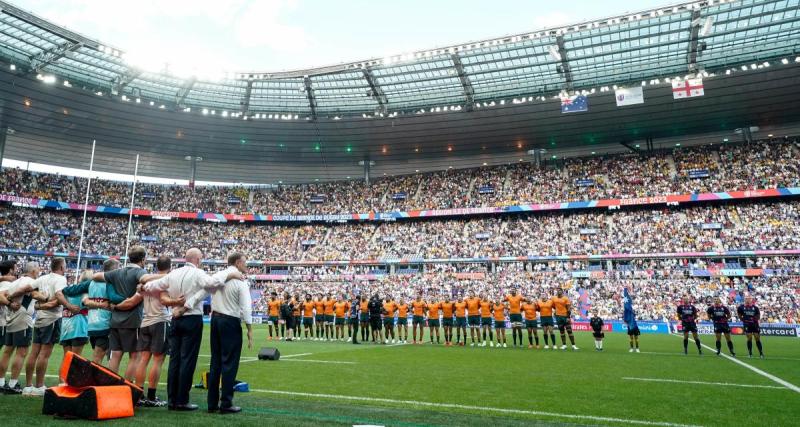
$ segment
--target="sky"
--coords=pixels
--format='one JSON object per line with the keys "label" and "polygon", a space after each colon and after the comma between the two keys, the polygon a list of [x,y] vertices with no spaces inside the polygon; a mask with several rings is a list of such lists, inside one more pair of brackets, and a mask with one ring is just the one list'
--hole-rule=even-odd
{"label": "sky", "polygon": [[14,4],[58,24],[126,52],[129,63],[151,71],[169,70],[174,75],[214,79],[229,73],[249,71],[266,72],[297,69],[363,60],[531,31],[662,6],[669,0],[582,0],[560,1],[511,0],[497,1],[475,0],[411,0],[389,1],[362,0],[9,0]]}

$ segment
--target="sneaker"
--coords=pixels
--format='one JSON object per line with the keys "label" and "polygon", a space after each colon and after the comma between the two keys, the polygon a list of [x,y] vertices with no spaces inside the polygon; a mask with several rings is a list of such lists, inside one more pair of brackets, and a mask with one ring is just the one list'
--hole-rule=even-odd
{"label": "sneaker", "polygon": [[475,343],[474,342],[469,345],[472,347],[476,346],[475,345]]}
{"label": "sneaker", "polygon": [[35,397],[43,397],[47,388],[48,387],[43,386],[41,387],[33,387],[31,391],[30,396]]}
{"label": "sneaker", "polygon": [[549,349],[549,345],[545,344],[547,345],[543,345],[545,346],[543,347],[545,350]]}
{"label": "sneaker", "polygon": [[538,344],[536,344],[535,347],[535,349],[538,349],[536,350],[540,349],[540,345]]}
{"label": "sneaker", "polygon": [[[636,348],[635,351],[636,353],[640,353],[640,349],[638,348]],[[601,349],[602,351],[602,348]]]}
{"label": "sneaker", "polygon": [[629,348],[629,353],[633,353],[634,351],[634,350],[632,347],[630,350]]}
{"label": "sneaker", "polygon": [[27,387],[22,388],[22,393],[21,391],[22,396],[31,396],[32,390],[33,392],[34,387],[30,386],[25,386]]}
{"label": "sneaker", "polygon": [[561,348],[562,350],[566,350],[567,346],[566,345],[562,345]]}
{"label": "sneaker", "polygon": [[532,349],[533,347],[533,345],[528,345],[528,349]]}
{"label": "sneaker", "polygon": [[734,352],[732,352],[731,355],[731,357],[735,358],[736,357],[736,353]]}
{"label": "sneaker", "polygon": [[575,351],[579,350],[579,349],[576,345],[572,345],[572,350],[576,350]]}
{"label": "sneaker", "polygon": [[506,348],[507,346],[507,344],[505,343],[503,343],[503,348]]}
{"label": "sneaker", "polygon": [[9,387],[7,384],[4,390],[4,393],[14,395],[14,394],[18,395],[22,394],[23,390],[23,389],[19,383],[18,383],[13,387]]}
{"label": "sneaker", "polygon": [[493,347],[494,347],[494,342],[490,342],[490,346]]}
{"label": "sneaker", "polygon": [[760,354],[759,358],[763,360],[764,358],[765,360],[765,356],[762,354]]}
{"label": "sneaker", "polygon": [[146,399],[143,401],[143,407],[162,407],[167,406],[167,402],[160,400],[157,396],[156,398],[152,400]]}

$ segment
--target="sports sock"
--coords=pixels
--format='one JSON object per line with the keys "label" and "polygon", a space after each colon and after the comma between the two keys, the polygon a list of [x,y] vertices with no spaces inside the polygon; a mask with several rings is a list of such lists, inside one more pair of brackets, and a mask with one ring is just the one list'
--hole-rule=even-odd
{"label": "sports sock", "polygon": [[554,347],[556,344],[556,340],[555,335],[556,334],[552,333],[550,335],[551,342]]}
{"label": "sports sock", "polygon": [[634,347],[634,343],[635,342],[631,341],[629,343],[631,349],[635,348]]}
{"label": "sports sock", "polygon": [[535,343],[538,347],[539,343],[539,337],[537,333],[536,335],[534,335]]}
{"label": "sports sock", "polygon": [[517,344],[517,335],[515,330],[512,330],[513,340],[513,345],[516,346]]}
{"label": "sports sock", "polygon": [[543,337],[545,345],[549,345],[549,340],[548,335],[549,334],[545,333],[544,332]]}
{"label": "sports sock", "polygon": [[760,355],[763,355],[763,351],[762,344],[760,340],[757,340],[756,343],[756,345],[758,349]]}
{"label": "sports sock", "polygon": [[14,388],[17,384],[18,383],[18,379],[10,379],[8,383],[8,387],[10,388]]}
{"label": "sports sock", "polygon": [[683,342],[684,352],[687,352],[688,350],[688,338],[684,338]]}
{"label": "sports sock", "polygon": [[574,347],[575,343],[574,335],[570,334],[569,337],[569,341],[570,339],[571,345],[573,345]]}
{"label": "sports sock", "polygon": [[156,389],[154,388],[148,388],[147,391],[147,400],[148,400],[152,401],[156,399]]}
{"label": "sports sock", "polygon": [[[599,342],[599,347],[602,351],[603,347],[603,342],[601,339]],[[637,347],[638,349],[638,346]]]}
{"label": "sports sock", "polygon": [[[490,341],[494,339],[494,337],[493,339],[494,334],[492,330],[489,330],[489,339]],[[499,339],[499,336],[498,337]]]}
{"label": "sports sock", "polygon": [[563,334],[560,335],[562,345],[566,345],[566,336]]}
{"label": "sports sock", "polygon": [[699,353],[702,353],[701,343],[699,339],[700,338],[696,339],[695,338],[695,343]]}
{"label": "sports sock", "polygon": [[528,337],[529,345],[533,345],[533,339],[532,334],[529,334]]}
{"label": "sports sock", "polygon": [[715,342],[715,346],[718,353],[721,351],[721,342],[720,340],[716,340]]}
{"label": "sports sock", "polygon": [[727,345],[730,353],[732,354],[735,353],[732,341],[727,341]]}

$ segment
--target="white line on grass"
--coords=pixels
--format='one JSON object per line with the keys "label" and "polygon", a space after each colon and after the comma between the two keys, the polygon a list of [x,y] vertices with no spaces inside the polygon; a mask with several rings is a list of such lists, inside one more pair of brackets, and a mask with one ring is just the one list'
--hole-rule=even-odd
{"label": "white line on grass", "polygon": [[[701,427],[696,425],[665,422],[628,419],[587,415],[568,414],[529,410],[487,407],[445,403],[440,403],[367,397],[297,392],[273,390],[251,389],[251,392],[270,394],[333,399],[338,400],[343,400],[400,404],[437,408],[473,410],[500,413],[552,417],[564,419],[590,420],[604,422],[612,422],[625,424],[670,427]],[[45,375],[49,377],[59,377],[56,375]],[[159,385],[166,385],[166,383],[159,383]]]}
{"label": "white line on grass", "polygon": [[[735,363],[769,379],[795,392],[800,393],[800,387],[797,386],[776,376],[750,365],[728,355],[723,353],[720,353],[721,356]],[[709,351],[716,352],[716,349],[711,348],[711,347],[701,343],[702,347],[708,349]],[[672,335],[681,338],[683,337],[680,335]]]}
{"label": "white line on grass", "polygon": [[289,359],[284,361],[289,362],[302,362],[313,363],[334,364],[356,364],[356,362],[348,361],[332,361],[322,360],[302,359]]}
{"label": "white line on grass", "polygon": [[281,359],[285,359],[289,358],[306,356],[314,354],[312,353],[300,353],[298,354],[293,354],[285,355],[281,355]]}
{"label": "white line on grass", "polygon": [[679,383],[684,384],[710,385],[719,386],[733,387],[756,388],[781,389],[787,389],[786,387],[780,386],[760,385],[746,384],[742,384],[719,382],[692,381],[688,380],[663,379],[655,378],[623,377],[622,377],[622,379],[627,380],[651,382]]}
{"label": "white line on grass", "polygon": [[595,416],[558,413],[530,410],[499,408],[446,403],[441,403],[368,397],[297,392],[274,390],[251,389],[252,392],[271,394],[317,398],[370,402],[410,405],[414,406],[451,409],[459,409],[501,413],[551,417],[565,419],[587,420],[628,424],[671,427],[695,427],[697,426],[675,423]]}

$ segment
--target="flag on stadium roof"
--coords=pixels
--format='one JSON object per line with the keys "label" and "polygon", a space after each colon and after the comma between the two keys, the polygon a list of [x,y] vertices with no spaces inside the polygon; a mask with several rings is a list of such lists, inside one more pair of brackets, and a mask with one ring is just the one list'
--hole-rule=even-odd
{"label": "flag on stadium roof", "polygon": [[568,97],[561,97],[561,109],[562,113],[581,112],[588,111],[588,100],[586,96],[582,95],[575,95]]}
{"label": "flag on stadium roof", "polygon": [[622,106],[639,104],[643,104],[644,102],[643,88],[640,86],[636,86],[631,88],[619,88],[615,90],[615,97],[617,106]]}
{"label": "flag on stadium roof", "polygon": [[672,90],[674,99],[679,99],[693,97],[704,96],[704,89],[703,82],[701,78],[689,79],[682,81],[672,81]]}

